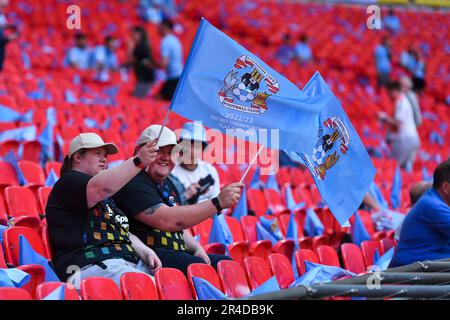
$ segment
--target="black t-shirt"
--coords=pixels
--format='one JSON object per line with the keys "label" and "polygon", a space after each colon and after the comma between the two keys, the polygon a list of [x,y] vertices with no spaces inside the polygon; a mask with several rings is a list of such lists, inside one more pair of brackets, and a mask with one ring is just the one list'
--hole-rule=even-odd
{"label": "black t-shirt", "polygon": [[124,213],[120,211],[111,199],[103,200],[90,209],[87,206],[86,188],[91,176],[77,171],[68,171],[56,182],[49,196],[46,208],[46,216],[51,246],[54,254],[53,263],[56,271],[61,280],[65,281],[70,274],[67,274],[67,266],[76,265],[81,268],[87,265],[96,263],[113,258],[122,258],[135,263],[139,260],[132,247],[128,235],[128,219]]}
{"label": "black t-shirt", "polygon": [[142,171],[137,175],[118,192],[112,197],[117,205],[130,219],[130,232],[137,236],[142,242],[151,247],[157,247],[181,251],[187,251],[183,236],[183,232],[169,232],[157,229],[135,219],[134,217],[145,210],[161,204],[169,206],[175,206],[180,203],[180,196],[174,184],[167,178],[162,184],[157,184],[150,178],[146,172]]}
{"label": "black t-shirt", "polygon": [[151,64],[153,62],[153,58],[149,47],[140,43],[136,45],[133,51],[134,63],[134,70],[136,77],[139,81],[146,82],[154,82],[154,69],[149,66],[143,64],[143,60],[149,60]]}

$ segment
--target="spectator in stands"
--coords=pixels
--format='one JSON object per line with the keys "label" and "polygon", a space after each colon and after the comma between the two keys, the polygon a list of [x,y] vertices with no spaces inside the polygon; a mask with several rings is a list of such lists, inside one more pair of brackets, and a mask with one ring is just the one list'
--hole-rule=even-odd
{"label": "spectator in stands", "polygon": [[150,22],[157,24],[161,23],[165,19],[173,19],[176,15],[175,5],[173,0],[140,0],[140,5],[139,7],[140,11],[140,15],[145,21]]}
{"label": "spectator in stands", "polygon": [[105,143],[96,133],[82,133],[72,140],[68,154],[65,158],[61,171],[61,177],[54,186],[49,196],[46,208],[46,215],[51,245],[54,255],[53,263],[57,273],[61,280],[66,281],[70,274],[75,271],[73,267],[82,269],[78,274],[70,276],[69,280],[79,286],[78,281],[91,276],[99,276],[111,278],[119,285],[121,275],[126,272],[140,272],[151,273],[162,265],[153,250],[143,244],[139,239],[129,232],[128,218],[117,207],[110,198],[144,167],[153,162],[156,157],[156,150],[155,141],[144,144],[135,157],[113,168],[106,169],[107,161],[107,155],[118,153],[117,147],[111,143]]}
{"label": "spectator in stands", "polygon": [[109,70],[119,70],[119,65],[117,56],[115,52],[116,48],[116,42],[112,36],[107,36],[104,41],[104,45],[96,47],[93,52],[93,66],[98,70],[97,79],[100,81],[109,81]]}
{"label": "spectator in stands", "polygon": [[299,42],[296,44],[295,49],[295,54],[298,61],[301,65],[307,64],[309,62],[313,59],[313,54],[311,49],[308,43],[308,37],[306,34],[302,34],[299,39]]}
{"label": "spectator in stands", "polygon": [[[208,144],[206,137],[206,130],[200,123],[194,122],[189,122],[184,124],[179,138],[179,142],[182,146],[183,154],[180,161],[175,166],[172,173],[183,185],[185,190],[189,191],[193,188],[197,190],[192,196],[187,198],[189,204],[199,203],[217,197],[220,191],[220,183],[218,173],[214,166],[202,160],[203,153]],[[212,179],[210,185],[207,189],[201,190],[201,184],[208,176]]]}
{"label": "spectator in stands", "polygon": [[391,145],[392,153],[393,158],[397,159],[399,166],[404,169],[411,171],[412,169],[415,158],[420,146],[420,139],[418,134],[414,117],[414,111],[412,106],[406,95],[402,92],[400,84],[398,81],[393,81],[389,83],[388,88],[389,94],[395,105],[395,109],[394,116],[392,117],[383,112],[379,113],[379,119],[388,124],[390,132],[388,134],[388,141]]}
{"label": "spectator in stands", "polygon": [[395,34],[401,31],[401,24],[400,20],[395,14],[394,9],[391,8],[388,12],[388,15],[383,19],[384,25],[386,29],[394,34]]}
{"label": "spectator in stands", "polygon": [[422,91],[425,87],[425,69],[426,67],[425,62],[421,53],[419,50],[414,50],[412,53],[415,63],[413,69],[409,71],[411,71],[413,78],[413,82],[416,84],[414,88],[415,91]]}
{"label": "spectator in stands", "polygon": [[287,34],[286,33],[283,37],[283,42],[282,44],[277,51],[275,55],[276,57],[283,66],[287,66],[290,62],[296,55],[296,52],[292,43],[291,35]]}
{"label": "spectator in stands", "polygon": [[156,64],[152,54],[152,50],[148,41],[147,33],[143,27],[139,26],[135,26],[132,30],[132,36],[128,44],[129,58],[130,62],[133,66],[134,72],[136,79],[136,83],[134,91],[134,96],[141,98],[146,97],[155,79],[155,70]]}
{"label": "spectator in stands", "polygon": [[[242,184],[238,183],[231,184],[223,188],[217,197],[211,200],[196,204],[184,206],[179,206],[180,196],[172,181],[167,178],[174,167],[181,148],[177,143],[176,134],[165,126],[157,145],[159,149],[156,160],[127,184],[114,197],[116,203],[130,219],[131,232],[135,233],[143,242],[152,247],[162,262],[162,266],[176,268],[182,271],[186,274],[188,265],[192,263],[207,263],[216,267],[218,261],[229,258],[223,255],[207,254],[201,245],[197,243],[191,234],[189,228],[211,217],[223,209],[232,207],[239,201]],[[139,152],[143,145],[157,137],[161,129],[161,125],[152,125],[144,130],[138,140],[135,152]]]}
{"label": "spectator in stands", "polygon": [[70,48],[66,56],[64,64],[67,66],[74,67],[82,70],[86,70],[92,66],[92,49],[87,45],[87,41],[86,36],[82,33],[77,33],[74,38],[75,40],[75,47]]}
{"label": "spectator in stands", "polygon": [[404,265],[425,260],[434,260],[450,258],[450,217],[450,161],[448,160],[439,165],[434,171],[432,188],[425,193],[418,201],[405,218],[400,233],[400,238],[395,255],[391,264],[392,267]]}
{"label": "spectator in stands", "polygon": [[390,41],[388,37],[384,37],[382,41],[375,49],[375,53],[376,66],[378,77],[378,86],[385,86],[389,83],[390,79],[391,67],[391,46]]}
{"label": "spectator in stands", "polygon": [[422,118],[421,110],[419,101],[418,96],[412,89],[413,89],[413,83],[409,77],[405,76],[404,76],[400,78],[401,91],[405,94],[405,95],[413,109],[414,116],[414,120],[416,127],[419,127],[422,123],[423,119]]}
{"label": "spectator in stands", "polygon": [[0,73],[3,69],[3,65],[5,57],[6,47],[8,43],[12,40],[16,39],[18,37],[18,33],[16,32],[15,31],[7,35],[5,35],[5,29],[10,28],[15,29],[11,26],[9,26],[5,15],[4,12],[5,9],[8,4],[8,0],[0,0]]}
{"label": "spectator in stands", "polygon": [[[410,194],[410,207],[412,208],[423,195],[426,192],[432,187],[432,183],[427,181],[421,181],[416,183],[411,186],[409,196]],[[403,220],[397,228],[395,232],[394,238],[398,241],[400,239],[400,235],[402,224],[403,226]]]}
{"label": "spectator in stands", "polygon": [[160,50],[162,60],[161,62],[162,66],[165,70],[167,78],[162,87],[160,93],[161,97],[166,100],[171,100],[176,88],[183,69],[183,48],[181,42],[173,33],[173,24],[170,20],[166,19],[162,21],[159,27],[159,31],[162,37]]}

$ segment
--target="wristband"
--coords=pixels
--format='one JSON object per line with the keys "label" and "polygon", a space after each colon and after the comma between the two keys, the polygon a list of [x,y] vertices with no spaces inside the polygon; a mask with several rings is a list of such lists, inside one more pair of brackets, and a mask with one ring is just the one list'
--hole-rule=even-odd
{"label": "wristband", "polygon": [[216,208],[218,211],[218,212],[222,211],[223,208],[221,206],[218,198],[216,197],[211,200],[213,204]]}
{"label": "wristband", "polygon": [[141,169],[144,169],[145,165],[143,164],[141,159],[137,156],[136,155],[133,159],[133,162],[135,166]]}

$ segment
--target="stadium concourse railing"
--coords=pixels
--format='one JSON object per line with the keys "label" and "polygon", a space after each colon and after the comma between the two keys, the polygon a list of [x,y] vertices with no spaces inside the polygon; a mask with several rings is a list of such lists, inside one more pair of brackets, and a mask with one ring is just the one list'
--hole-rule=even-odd
{"label": "stadium concourse railing", "polygon": [[433,261],[423,261],[400,267],[388,269],[384,272],[376,273],[368,273],[364,275],[348,279],[338,280],[334,282],[314,285],[310,286],[300,286],[275,292],[243,298],[246,300],[289,300],[320,299],[330,297],[355,297],[378,298],[398,298],[427,299],[450,299],[450,259]]}

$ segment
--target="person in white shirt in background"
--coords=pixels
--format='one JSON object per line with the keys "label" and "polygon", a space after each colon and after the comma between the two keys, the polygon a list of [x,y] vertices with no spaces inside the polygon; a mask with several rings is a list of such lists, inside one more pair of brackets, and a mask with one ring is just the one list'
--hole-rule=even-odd
{"label": "person in white shirt in background", "polygon": [[[198,203],[212,199],[218,195],[220,191],[220,184],[218,172],[214,166],[209,163],[201,159],[204,151],[208,145],[206,137],[206,130],[201,124],[194,122],[189,122],[184,124],[179,137],[179,143],[182,145],[183,155],[172,171],[172,175],[176,177],[184,186],[187,200],[190,204]],[[204,179],[209,176],[214,180],[213,184],[201,194],[197,193],[201,186],[199,183],[201,179]]]}
{"label": "person in white shirt in background", "polygon": [[402,90],[400,83],[397,81],[391,81],[387,87],[391,98],[395,105],[395,112],[393,117],[388,116],[385,112],[380,112],[378,116],[381,121],[387,123],[390,129],[390,133],[388,135],[388,139],[391,145],[392,153],[392,157],[396,159],[400,167],[409,171],[412,170],[415,157],[420,147],[420,138],[417,129],[414,108],[404,92]]}

